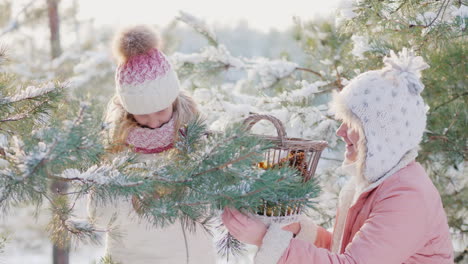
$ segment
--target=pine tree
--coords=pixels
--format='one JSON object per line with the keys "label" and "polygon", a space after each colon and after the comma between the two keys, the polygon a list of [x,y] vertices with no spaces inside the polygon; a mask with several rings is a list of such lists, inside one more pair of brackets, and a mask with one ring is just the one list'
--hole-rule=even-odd
{"label": "pine tree", "polygon": [[[193,54],[175,53],[170,56],[185,89],[190,90],[205,113],[210,130],[221,130],[230,121],[240,121],[252,113],[265,113],[274,115],[284,122],[289,136],[326,140],[334,151],[326,153],[321,162],[325,165],[317,176],[324,189],[312,214],[316,219],[316,223],[329,227],[333,224],[337,195],[346,177],[335,170],[341,163],[343,146],[333,133],[339,124],[328,112],[327,104],[332,92],[342,89],[350,79],[365,71],[381,68],[382,59],[392,49],[397,51],[405,47],[412,48],[430,64],[431,68],[423,72],[423,82],[426,86],[423,96],[430,109],[428,120],[428,128],[418,160],[424,164],[442,196],[454,239],[466,248],[467,211],[463,202],[467,199],[466,182],[463,171],[466,158],[466,87],[465,44],[466,40],[467,6],[464,1],[387,1],[359,0],[341,8],[341,13],[336,22],[326,20],[302,21],[296,17],[294,29],[288,31],[303,49],[303,59],[294,60],[291,54],[285,54],[284,58],[248,58],[233,56],[221,38],[201,20],[183,12],[178,21],[188,24],[207,38],[207,46],[199,52]],[[78,55],[64,48],[65,54],[53,64],[62,70],[63,77],[70,81],[75,96],[91,93],[106,96],[112,89],[113,64],[103,56],[105,50],[100,43],[109,39],[109,31],[101,31],[105,39],[95,39],[83,43],[84,51]],[[89,180],[94,175],[112,175],[126,183],[134,179],[125,169],[132,169],[131,154],[127,159],[101,164],[97,161],[86,162],[81,166],[68,166],[69,170],[58,171],[63,177],[84,176]],[[98,198],[104,202],[111,202],[120,195],[131,195],[137,192],[152,192],[151,187],[126,187],[105,184],[91,187],[106,191],[106,196]],[[76,118],[80,112],[80,104],[75,102],[70,111],[57,111],[62,120]],[[90,105],[99,109],[84,111],[98,121],[103,102],[99,101]],[[35,70],[34,78],[48,79],[51,68]],[[14,128],[26,133],[31,130],[31,123],[25,125]],[[273,131],[260,123],[255,129],[265,132]],[[105,227],[94,227],[98,232],[115,227],[111,224]],[[92,135],[96,135],[100,130],[99,124],[94,124]],[[82,222],[77,221],[77,227],[86,226],[85,230],[94,229]],[[463,253],[455,261],[463,262]],[[76,180],[78,186],[87,182]],[[175,38],[168,30],[165,35]],[[159,183],[147,182],[145,186]],[[70,217],[69,225],[75,224]],[[151,214],[142,214],[151,219]],[[113,171],[114,164],[119,166]]]}
{"label": "pine tree", "polygon": [[[412,48],[423,57],[431,67],[423,73],[424,91],[422,95],[429,107],[427,130],[421,146],[418,159],[427,168],[433,181],[441,194],[442,199],[455,240],[466,248],[468,211],[464,203],[468,197],[468,185],[465,179],[464,166],[467,159],[467,129],[468,111],[466,107],[468,96],[466,85],[467,70],[466,65],[466,30],[468,22],[467,3],[463,1],[368,1],[358,1],[349,9],[352,19],[346,21],[340,29],[343,34],[351,37],[353,41],[353,51],[361,56],[356,64],[365,60],[366,68],[374,69],[380,67],[381,57],[387,54],[390,49],[400,50],[404,47]],[[462,261],[466,250],[458,257],[457,261]]]}
{"label": "pine tree", "polygon": [[[111,221],[107,227],[95,227],[93,219],[77,219],[73,210],[77,200],[89,193],[93,193],[93,199],[99,203],[112,203],[119,197],[139,197],[138,215],[157,226],[164,226],[178,219],[185,223],[188,230],[196,226],[206,228],[209,223],[207,219],[227,205],[252,212],[256,211],[262,199],[292,207],[298,206],[311,207],[313,203],[308,199],[317,196],[318,190],[315,180],[304,183],[297,169],[286,167],[264,170],[254,165],[264,160],[264,152],[271,148],[271,143],[247,132],[242,124],[232,125],[221,133],[211,133],[200,118],[187,125],[184,137],[166,157],[156,163],[137,163],[132,153],[123,154],[111,160],[104,158],[103,146],[98,136],[102,128],[92,103],[80,102],[79,98],[65,97],[64,87],[59,84],[29,86],[18,91],[9,85],[4,73],[1,89],[2,93],[0,119],[2,135],[2,168],[0,172],[0,207],[5,211],[21,202],[33,204],[39,207],[44,202],[49,204],[52,215],[49,229],[52,240],[59,245],[65,245],[71,240],[82,240],[97,242],[100,233],[115,227]],[[71,187],[66,193],[51,191],[47,186],[53,181],[68,182]],[[145,199],[152,196],[162,188],[166,192],[158,199]]]}
{"label": "pine tree", "polygon": [[[274,60],[264,58],[249,59],[232,56],[227,48],[218,41],[212,30],[204,29],[200,21],[183,13],[179,19],[190,25],[204,36],[208,36],[208,46],[196,54],[174,54],[173,59],[181,72],[186,86],[204,103],[203,107],[211,113],[216,124],[218,117],[227,115],[234,120],[253,112],[278,115],[291,133],[299,133],[300,137],[326,140],[339,153],[342,146],[334,135],[338,122],[329,115],[327,103],[332,92],[341,90],[352,78],[365,71],[382,68],[382,59],[392,50],[398,51],[405,47],[415,50],[432,67],[423,73],[424,91],[422,95],[430,108],[426,132],[418,159],[426,168],[440,193],[447,213],[454,240],[462,248],[466,247],[468,210],[463,205],[468,193],[464,170],[466,159],[467,103],[466,80],[466,30],[468,19],[466,2],[460,1],[388,1],[363,0],[351,1],[340,9],[340,14],[335,21],[325,20],[303,21],[296,17],[293,35],[304,50],[302,65],[286,59]],[[341,157],[323,157],[331,162],[317,177],[324,185],[324,196],[320,198],[314,214],[320,224],[330,227],[334,219],[336,199],[343,176],[336,169],[341,162]],[[459,262],[465,258],[466,249],[455,259]],[[234,81],[230,80],[233,73],[241,76]]]}

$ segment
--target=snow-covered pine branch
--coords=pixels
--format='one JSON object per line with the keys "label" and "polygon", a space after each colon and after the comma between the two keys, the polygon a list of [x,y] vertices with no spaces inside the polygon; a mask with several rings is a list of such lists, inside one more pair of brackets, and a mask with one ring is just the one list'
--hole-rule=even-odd
{"label": "snow-covered pine branch", "polygon": [[48,122],[51,111],[56,105],[58,100],[63,94],[64,86],[61,84],[48,83],[48,84],[37,86],[29,86],[10,96],[5,96],[7,91],[2,91],[1,93],[4,97],[0,98],[0,105],[2,105],[0,112],[0,129],[11,132],[15,126],[19,126],[23,123],[29,120],[36,124],[43,124]]}
{"label": "snow-covered pine branch", "polygon": [[49,83],[40,87],[34,86],[29,86],[12,96],[3,98],[0,101],[3,104],[20,102],[21,101],[26,100],[45,95],[54,91],[58,88],[55,84],[51,82]]}
{"label": "snow-covered pine branch", "polygon": [[217,40],[217,38],[215,34],[209,25],[208,25],[202,20],[188,13],[183,11],[179,11],[179,17],[177,17],[177,19],[185,23],[204,36],[205,36],[211,45],[218,46],[219,44]]}
{"label": "snow-covered pine branch", "polygon": [[217,46],[210,46],[206,47],[199,53],[186,54],[180,53],[175,53],[171,56],[171,60],[173,63],[176,69],[182,70],[183,66],[190,66],[199,68],[199,70],[209,70],[215,68],[222,70],[226,70],[230,68],[234,68],[241,69],[244,67],[244,62],[240,59],[233,56],[230,53],[224,45],[221,44]]}
{"label": "snow-covered pine branch", "polygon": [[19,18],[22,14],[26,12],[28,8],[32,6],[36,0],[31,0],[26,4],[25,4],[21,10],[7,23],[7,26],[2,29],[0,29],[0,37],[4,36],[6,34],[18,29],[20,27],[21,23],[20,21],[19,23]]}
{"label": "snow-covered pine branch", "polygon": [[283,60],[270,60],[262,58],[253,61],[249,61],[251,62],[247,75],[248,74],[247,80],[252,83],[257,83],[259,89],[265,89],[269,88],[274,85],[281,80],[291,75],[298,67],[296,63]]}

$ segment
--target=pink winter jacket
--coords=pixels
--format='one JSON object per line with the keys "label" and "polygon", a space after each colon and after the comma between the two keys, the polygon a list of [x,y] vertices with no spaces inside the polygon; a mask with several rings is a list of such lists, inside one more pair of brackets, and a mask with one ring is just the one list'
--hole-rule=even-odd
{"label": "pink winter jacket", "polygon": [[360,195],[356,203],[349,208],[344,230],[340,254],[330,252],[330,247],[332,235],[320,227],[318,231],[315,246],[298,239],[292,239],[278,263],[299,264],[303,263],[318,264],[398,264],[402,263],[435,264],[453,263],[453,251],[445,212],[438,192],[420,164],[413,161],[407,166],[386,179],[375,188]]}

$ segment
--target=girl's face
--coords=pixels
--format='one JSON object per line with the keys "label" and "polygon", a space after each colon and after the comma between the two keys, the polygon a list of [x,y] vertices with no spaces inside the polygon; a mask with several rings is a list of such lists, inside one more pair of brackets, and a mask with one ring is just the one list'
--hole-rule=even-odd
{"label": "girl's face", "polygon": [[160,111],[148,114],[140,115],[133,115],[138,124],[144,127],[145,127],[153,129],[161,127],[162,125],[166,123],[171,119],[173,112],[173,107],[172,105],[167,108]]}
{"label": "girl's face", "polygon": [[358,151],[358,147],[357,143],[359,139],[359,133],[356,131],[350,128],[346,123],[342,123],[340,127],[338,129],[336,133],[337,136],[342,137],[346,144],[346,147],[345,158],[347,162],[353,162],[357,160]]}

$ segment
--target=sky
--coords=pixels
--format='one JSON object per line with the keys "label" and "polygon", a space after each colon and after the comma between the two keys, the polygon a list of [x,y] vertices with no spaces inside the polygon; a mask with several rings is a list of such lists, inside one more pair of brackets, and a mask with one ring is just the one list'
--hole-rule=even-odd
{"label": "sky", "polygon": [[96,24],[111,24],[116,26],[129,24],[146,23],[155,24],[163,26],[171,22],[174,17],[178,16],[179,9],[201,18],[211,25],[233,26],[242,21],[246,21],[252,28],[266,32],[273,28],[278,30],[282,30],[293,24],[293,16],[297,16],[304,20],[309,20],[318,16],[328,16],[334,14],[335,9],[342,0],[290,0],[284,1],[262,0],[232,0],[230,1],[218,0],[131,0],[79,0],[80,17],[85,19],[92,18]]}

